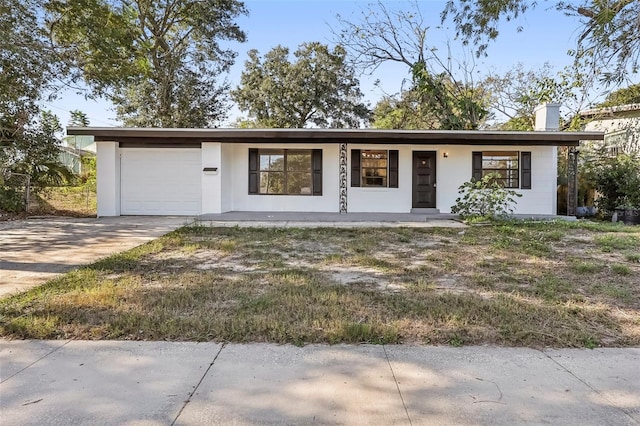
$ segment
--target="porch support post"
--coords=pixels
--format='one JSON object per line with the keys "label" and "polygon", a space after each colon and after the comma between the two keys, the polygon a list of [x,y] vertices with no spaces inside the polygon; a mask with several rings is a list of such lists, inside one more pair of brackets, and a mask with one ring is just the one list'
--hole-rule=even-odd
{"label": "porch support post", "polygon": [[347,213],[347,166],[348,162],[347,161],[347,143],[340,143],[339,150],[339,213]]}
{"label": "porch support post", "polygon": [[568,151],[567,180],[568,178],[567,203],[567,216],[576,216],[578,192],[577,172],[579,150],[575,147],[571,146]]}

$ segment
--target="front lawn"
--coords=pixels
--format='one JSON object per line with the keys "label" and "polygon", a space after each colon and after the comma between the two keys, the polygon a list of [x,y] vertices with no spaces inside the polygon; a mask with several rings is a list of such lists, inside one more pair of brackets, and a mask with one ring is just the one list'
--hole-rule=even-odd
{"label": "front lawn", "polygon": [[296,343],[326,342],[417,343],[461,345],[480,344],[539,347],[631,346],[640,344],[640,227],[559,222],[555,223],[509,223],[460,229],[439,228],[285,229],[187,227],[125,253],[114,256],[68,274],[30,292],[0,301],[0,335],[13,338],[49,338],[177,340]]}

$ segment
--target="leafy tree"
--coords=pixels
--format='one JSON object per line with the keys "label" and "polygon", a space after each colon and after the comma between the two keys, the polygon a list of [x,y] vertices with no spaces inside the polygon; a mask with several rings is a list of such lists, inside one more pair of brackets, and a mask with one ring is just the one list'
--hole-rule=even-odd
{"label": "leafy tree", "polygon": [[[197,127],[211,127],[226,117],[228,108],[227,97],[229,86],[227,82],[217,85],[213,78],[209,80],[202,80],[197,72],[193,72],[186,67],[175,73],[174,77],[179,83],[174,86],[171,93],[165,96],[161,93],[167,93],[162,86],[152,79],[142,80],[138,82],[116,90],[111,98],[116,106],[116,113],[126,126],[137,127],[174,127],[178,128]],[[159,101],[163,96],[168,105],[163,107],[163,112],[159,112]]]}
{"label": "leafy tree", "polygon": [[599,106],[602,107],[610,107],[623,105],[630,104],[640,104],[640,84],[636,84],[628,87],[619,89],[608,94],[606,98]]}
{"label": "leafy tree", "polygon": [[[335,41],[343,45],[350,54],[354,65],[366,72],[372,72],[385,62],[401,63],[407,66],[407,74],[412,84],[411,90],[416,94],[422,105],[419,107],[424,111],[430,111],[435,120],[430,121],[430,128],[451,129],[474,129],[480,127],[488,115],[486,105],[487,97],[485,92],[474,76],[475,70],[467,62],[459,62],[453,59],[451,53],[447,51],[446,58],[426,42],[429,28],[425,23],[418,2],[412,2],[408,11],[390,9],[380,0],[366,9],[362,9],[361,20],[353,21],[338,16],[340,30],[334,30]],[[402,110],[391,114],[402,115]]]}
{"label": "leafy tree", "polygon": [[603,156],[587,165],[588,171],[599,194],[596,203],[601,212],[605,215],[611,216],[614,210],[621,207],[632,208],[640,208],[640,157],[624,154],[620,154],[615,157]]}
{"label": "leafy tree", "polygon": [[6,145],[0,152],[0,160],[9,174],[17,173],[30,176],[32,185],[35,193],[51,185],[59,185],[73,178],[70,171],[58,162],[60,142],[55,133],[62,131],[58,118],[49,111],[43,111],[40,117],[18,127],[15,122],[11,122],[11,117],[3,116],[0,125],[4,129],[13,128],[10,144]]}
{"label": "leafy tree", "polygon": [[488,107],[488,95],[482,86],[471,81],[457,81],[447,67],[444,72],[436,73],[430,71],[423,63],[417,63],[413,70],[414,88],[422,95],[423,107],[431,111],[438,121],[438,128],[448,130],[474,130],[479,128],[489,114]]}
{"label": "leafy tree", "polygon": [[63,71],[53,49],[48,43],[46,33],[41,22],[38,17],[41,5],[39,0],[0,0],[0,65],[0,114],[14,116],[22,121],[28,121],[31,116],[39,112],[38,102],[46,93],[52,89],[57,75]]}
{"label": "leafy tree", "polygon": [[386,62],[393,62],[405,64],[409,72],[416,64],[428,62],[432,49],[427,43],[427,33],[429,29],[425,24],[417,1],[410,2],[409,11],[389,9],[382,0],[378,0],[377,3],[371,4],[368,9],[361,9],[361,19],[356,21],[350,21],[338,14],[337,18],[340,28],[333,31],[336,43],[342,45],[350,54],[353,64],[358,68],[372,73],[381,65]]}
{"label": "leafy tree", "polygon": [[38,103],[49,95],[57,78],[65,71],[63,64],[49,44],[43,24],[40,18],[41,4],[38,0],[0,0],[0,94],[0,189],[2,193],[2,201],[0,208],[14,210],[23,205],[22,188],[25,182],[23,177],[16,179],[17,174],[24,174],[29,176],[36,192],[51,183],[62,180],[69,176],[68,171],[58,163],[59,141],[54,134],[61,129],[57,118],[49,112],[42,112]]}
{"label": "leafy tree", "polygon": [[405,90],[398,95],[392,96],[385,96],[377,103],[373,111],[373,127],[381,129],[435,129],[439,127],[438,121],[430,109],[427,108],[422,95],[417,90]]}
{"label": "leafy tree", "polygon": [[500,126],[504,130],[533,130],[535,123],[534,109],[542,103],[556,102],[565,103],[574,96],[571,90],[571,85],[566,79],[560,79],[548,62],[542,68],[526,70],[522,64],[518,64],[512,69],[501,75],[493,74],[486,78],[485,84],[490,87],[491,97],[491,107],[501,116],[508,120]]}
{"label": "leafy tree", "polygon": [[362,94],[352,69],[345,62],[346,51],[339,46],[331,50],[327,46],[317,42],[303,43],[293,54],[295,61],[289,61],[289,49],[281,46],[275,47],[261,58],[257,50],[248,51],[249,58],[246,62],[239,87],[232,91],[232,96],[242,111],[247,111],[253,123],[242,122],[238,125],[244,127],[261,127],[302,128],[311,124],[320,127],[342,128],[347,127],[357,127],[368,121],[369,111],[366,105],[361,102]]}
{"label": "leafy tree", "polygon": [[40,111],[38,103],[53,87],[52,83],[58,72],[55,54],[48,44],[46,34],[38,17],[41,3],[37,0],[0,0],[0,71],[0,119],[2,123],[0,130],[0,145],[11,145],[16,137],[20,137],[20,132],[33,121]]}
{"label": "leafy tree", "polygon": [[412,88],[394,96],[386,96],[378,102],[373,112],[374,121],[373,126],[377,128],[390,129],[478,129],[489,116],[488,103],[489,97],[484,87],[480,85],[463,83],[455,80],[445,73],[433,74],[423,69],[417,67]]}
{"label": "leafy tree", "polygon": [[95,95],[104,95],[115,104],[118,117],[128,126],[160,126],[165,127],[212,126],[226,115],[226,107],[223,95],[228,88],[225,82],[217,86],[217,78],[233,64],[236,53],[220,45],[220,40],[245,41],[245,35],[234,21],[237,16],[248,13],[239,0],[175,0],[160,2],[149,0],[47,0],[47,6],[49,27],[54,40],[74,65],[77,79],[82,78]]}
{"label": "leafy tree", "polygon": [[69,126],[74,127],[88,127],[90,123],[89,119],[86,114],[80,110],[72,110],[70,112],[71,118],[70,116]]}
{"label": "leafy tree", "polygon": [[525,69],[521,63],[503,74],[492,73],[483,81],[491,95],[490,108],[496,112],[498,116],[506,118],[506,122],[499,124],[503,130],[533,130],[535,122],[534,110],[539,105],[544,103],[555,102],[562,104],[564,112],[561,127],[568,130],[579,130],[583,124],[578,113],[590,102],[590,89],[595,83],[574,67],[568,67],[557,73],[549,63],[537,69]]}
{"label": "leafy tree", "polygon": [[[637,35],[640,31],[640,2],[633,0],[582,0],[578,3],[566,1],[552,1],[557,9],[580,20],[581,27],[576,49],[572,52],[578,61],[585,60],[598,70],[611,67],[612,71],[602,72],[602,77],[609,82],[619,82],[623,80],[628,69],[636,73],[640,64],[640,39]],[[499,34],[498,26],[501,20],[514,20],[537,6],[539,2],[535,0],[449,0],[442,14],[443,23],[448,17],[452,19],[456,26],[458,35],[467,43],[471,42],[478,47],[478,54],[485,52],[490,41],[496,39]],[[522,26],[517,29],[522,32]]]}

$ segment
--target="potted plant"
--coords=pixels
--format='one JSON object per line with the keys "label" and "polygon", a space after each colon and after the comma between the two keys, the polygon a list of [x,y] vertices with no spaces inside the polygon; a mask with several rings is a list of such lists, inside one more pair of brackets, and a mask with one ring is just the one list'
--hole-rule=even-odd
{"label": "potted plant", "polygon": [[640,225],[640,202],[635,202],[627,201],[616,207],[612,217],[612,221],[619,221],[625,223],[625,224]]}

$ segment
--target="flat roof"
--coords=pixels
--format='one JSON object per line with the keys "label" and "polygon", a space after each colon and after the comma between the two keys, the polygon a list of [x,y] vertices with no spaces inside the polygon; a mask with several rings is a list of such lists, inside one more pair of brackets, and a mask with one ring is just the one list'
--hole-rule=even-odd
{"label": "flat roof", "polygon": [[614,115],[618,113],[629,113],[637,111],[640,111],[640,103],[633,104],[629,104],[610,107],[605,107],[589,109],[578,112],[580,116],[587,117],[602,115],[610,116]]}
{"label": "flat roof", "polygon": [[470,131],[446,130],[390,130],[368,129],[261,129],[216,128],[212,129],[178,128],[134,128],[112,127],[67,127],[67,135],[93,135],[96,141],[111,141],[129,144],[166,144],[177,145],[207,142],[242,143],[345,143],[394,144],[417,144],[432,145],[436,144],[459,145],[534,145],[547,146],[554,145],[577,146],[581,140],[604,140],[604,132],[519,131],[498,131],[492,130]]}

